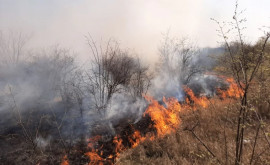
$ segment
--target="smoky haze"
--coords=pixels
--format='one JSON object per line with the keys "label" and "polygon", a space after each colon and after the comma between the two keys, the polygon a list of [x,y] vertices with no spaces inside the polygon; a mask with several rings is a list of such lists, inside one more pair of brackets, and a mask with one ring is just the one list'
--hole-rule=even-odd
{"label": "smoky haze", "polygon": [[[111,152],[110,145],[114,145],[115,138],[126,128],[130,128],[129,133],[133,133],[133,125],[147,133],[153,121],[145,111],[152,102],[147,100],[148,94],[164,107],[168,106],[164,98],[174,97],[178,103],[183,103],[187,97],[186,87],[192,90],[197,97],[210,97],[217,96],[217,89],[227,89],[229,84],[211,73],[217,62],[210,55],[217,57],[224,53],[224,48],[217,44],[216,24],[210,21],[211,17],[222,20],[231,19],[231,15],[234,11],[234,0],[227,1],[207,0],[151,0],[147,1],[139,0],[93,1],[81,0],[77,1],[71,0],[48,1],[20,0],[11,1],[5,0],[0,0],[0,115],[5,117],[0,120],[0,146],[4,148],[0,152],[0,161],[5,160],[9,164],[20,162],[25,159],[18,152],[24,153],[38,164],[39,158],[35,157],[35,148],[49,155],[59,155],[52,158],[42,158],[46,163],[53,160],[52,164],[59,164],[59,156],[78,144],[87,148],[88,139],[97,135],[101,137],[102,144],[108,143]],[[266,0],[259,3],[248,0],[241,8],[248,8],[246,16],[253,24],[245,23],[249,28],[245,33],[250,33],[248,41],[253,42],[262,34],[256,29],[268,21],[267,14],[270,3]],[[16,143],[5,142],[14,138]],[[13,155],[19,155],[15,161]]]}
{"label": "smoky haze", "polygon": [[[217,45],[218,38],[215,32],[216,27],[214,23],[210,21],[211,16],[217,19],[229,20],[232,17],[234,0],[221,1],[213,0],[171,0],[173,1],[157,0],[144,1],[142,0],[134,1],[130,0],[124,1],[123,0],[109,1],[104,0],[96,1],[92,0],[88,1],[85,0],[75,1],[70,0],[50,1],[18,0],[12,1],[4,0],[0,0],[0,30],[5,31],[21,31],[31,36],[29,46],[36,49],[57,44],[71,49],[85,59],[89,53],[84,36],[89,33],[98,40],[106,40],[109,38],[113,38],[119,41],[123,47],[127,47],[143,57],[148,61],[156,60],[157,54],[157,48],[162,37],[162,33],[166,33],[169,29],[173,36],[187,36],[193,39],[200,47],[213,46]],[[258,3],[251,0],[243,1],[241,8],[247,10],[245,13],[249,22],[246,24],[249,28],[246,33],[251,34],[249,40],[252,41],[257,37],[262,35],[257,28],[265,25],[265,22],[269,22],[269,17],[266,16],[268,12],[267,6],[270,5],[269,1],[263,0]]]}

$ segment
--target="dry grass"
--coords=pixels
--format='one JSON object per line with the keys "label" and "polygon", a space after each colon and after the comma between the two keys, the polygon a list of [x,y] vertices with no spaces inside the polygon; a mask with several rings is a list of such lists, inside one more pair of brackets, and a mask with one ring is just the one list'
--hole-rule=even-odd
{"label": "dry grass", "polygon": [[[117,164],[121,164],[125,165],[132,164],[164,164],[168,165],[173,164],[234,164],[235,146],[235,138],[237,121],[237,117],[239,105],[237,100],[230,100],[222,101],[218,99],[215,99],[210,102],[210,106],[206,109],[190,110],[181,113],[180,116],[182,123],[176,132],[153,141],[148,140],[139,145],[135,149],[131,149],[121,154],[120,158],[118,159]],[[270,164],[270,146],[266,140],[266,137],[263,131],[270,132],[270,120],[266,119],[264,124],[259,132],[257,143],[252,164]],[[250,112],[249,119],[246,126],[245,141],[243,152],[243,160],[242,164],[250,164],[251,157],[258,123],[254,116],[254,112]],[[214,156],[210,154],[206,148],[202,143],[204,143],[212,152]],[[194,134],[189,130],[196,126],[193,130]],[[201,142],[195,137],[196,135],[201,141]]]}

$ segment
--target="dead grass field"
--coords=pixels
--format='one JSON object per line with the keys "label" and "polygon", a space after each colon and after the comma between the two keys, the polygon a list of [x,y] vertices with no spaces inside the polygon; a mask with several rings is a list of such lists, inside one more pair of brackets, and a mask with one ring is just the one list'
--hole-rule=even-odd
{"label": "dead grass field", "polygon": [[[209,107],[205,109],[191,110],[181,113],[180,116],[182,122],[179,128],[176,132],[153,141],[147,140],[134,149],[123,152],[117,162],[117,164],[125,165],[132,164],[167,164],[165,165],[175,164],[233,164],[235,155],[235,141],[237,121],[237,117],[239,105],[237,100],[231,99],[223,101],[217,98],[216,99],[212,99]],[[263,165],[270,164],[270,146],[266,139],[267,137],[269,139],[270,125],[270,119],[265,116],[265,122],[261,127],[258,134],[257,143],[254,152],[252,164],[261,164]],[[256,133],[258,129],[258,122],[256,121],[256,117],[254,113],[250,112],[249,121],[247,121],[245,134],[243,158],[242,164],[250,164]]]}

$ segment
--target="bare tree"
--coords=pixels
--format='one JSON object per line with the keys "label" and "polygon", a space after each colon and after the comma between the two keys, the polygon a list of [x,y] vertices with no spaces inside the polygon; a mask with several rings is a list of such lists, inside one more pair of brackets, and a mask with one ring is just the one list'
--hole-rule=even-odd
{"label": "bare tree", "polygon": [[171,38],[170,39],[169,34],[166,34],[163,40],[162,44],[159,49],[161,67],[160,69],[162,70],[166,70],[170,76],[177,76],[180,82],[182,82],[184,85],[189,83],[192,78],[197,74],[203,71],[202,70],[202,69],[198,63],[197,64],[196,58],[199,54],[199,51],[197,47],[190,43],[189,42],[187,38],[178,39],[176,38]]}
{"label": "bare tree", "polygon": [[4,63],[13,63],[15,64],[19,62],[24,54],[25,48],[26,45],[29,39],[29,37],[21,32],[14,32],[10,31],[9,33],[5,33],[1,31],[0,32],[0,52],[1,62]]}
{"label": "bare tree", "polygon": [[139,58],[136,58],[135,61],[136,65],[133,69],[133,74],[129,85],[128,88],[129,91],[134,98],[137,97],[142,97],[142,94],[146,94],[147,91],[151,84],[151,80],[153,77],[151,76],[149,72],[149,68],[142,65]]}
{"label": "bare tree", "polygon": [[[265,56],[265,52],[266,46],[270,36],[270,32],[265,32],[262,41],[256,50],[251,47],[245,42],[243,34],[243,30],[246,28],[241,25],[247,20],[244,18],[240,18],[243,11],[239,12],[238,9],[238,2],[236,2],[235,10],[233,18],[233,22],[231,22],[232,28],[225,30],[224,25],[218,21],[213,19],[218,25],[219,29],[218,31],[224,40],[224,42],[226,49],[226,58],[223,62],[227,64],[228,68],[231,72],[232,76],[234,77],[243,93],[240,99],[240,105],[239,113],[237,121],[236,142],[235,164],[237,165],[241,163],[242,160],[244,135],[246,125],[248,110],[250,107],[248,103],[249,101],[248,95],[250,87],[252,86],[252,82],[256,76],[263,62]],[[235,31],[238,39],[236,41],[232,42],[229,41],[229,31]]]}
{"label": "bare tree", "polygon": [[121,50],[118,43],[115,41],[110,40],[105,47],[105,50],[102,46],[98,47],[97,45],[91,37],[87,37],[88,44],[91,50],[93,56],[91,64],[91,68],[90,72],[87,72],[88,84],[89,82],[88,89],[94,101],[95,106],[94,108],[99,111],[104,110],[112,97],[114,93],[128,92],[126,91],[132,92],[133,96],[141,96],[147,90],[150,83],[150,79],[147,73],[148,67],[143,67],[139,59],[137,59],[131,55],[128,51]]}

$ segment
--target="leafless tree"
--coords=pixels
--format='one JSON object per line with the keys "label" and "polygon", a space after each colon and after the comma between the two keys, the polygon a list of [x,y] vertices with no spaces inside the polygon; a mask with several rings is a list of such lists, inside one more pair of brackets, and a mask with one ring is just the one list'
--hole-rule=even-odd
{"label": "leafless tree", "polygon": [[137,58],[133,60],[135,60],[136,66],[133,68],[134,72],[131,78],[130,85],[129,83],[128,89],[130,93],[134,98],[137,97],[142,97],[142,94],[146,94],[147,91],[151,84],[151,79],[154,78],[150,75],[149,70],[149,68],[142,65],[139,58]]}
{"label": "leafless tree", "polygon": [[166,34],[161,45],[159,49],[161,67],[160,69],[162,70],[166,70],[170,76],[176,76],[180,79],[178,80],[184,84],[184,85],[189,83],[192,78],[197,74],[203,71],[199,64],[195,61],[197,56],[198,58],[199,52],[198,48],[191,43],[189,42],[187,38],[177,39],[179,38],[171,38],[170,39],[169,34]]}
{"label": "leafless tree", "polygon": [[[227,64],[228,68],[237,82],[239,86],[243,92],[243,94],[240,99],[240,105],[239,113],[237,121],[236,142],[235,165],[241,164],[243,152],[243,148],[244,134],[246,125],[248,110],[250,107],[248,103],[249,101],[248,95],[250,87],[252,86],[252,82],[256,76],[263,62],[265,55],[265,49],[270,36],[270,32],[265,32],[263,39],[259,47],[255,50],[250,47],[248,43],[245,42],[243,34],[243,30],[246,28],[242,26],[246,19],[244,18],[240,18],[243,11],[239,12],[238,9],[238,2],[236,2],[235,10],[233,20],[230,24],[233,27],[225,31],[224,24],[216,20],[212,19],[218,24],[219,28],[218,32],[220,36],[224,39],[224,43],[226,48],[226,58],[223,62]],[[229,41],[229,31],[235,31],[238,39],[236,41],[232,42]]]}
{"label": "leafless tree", "polygon": [[87,72],[87,77],[89,82],[88,89],[93,98],[96,110],[100,111],[105,109],[111,98],[114,93],[118,93],[130,91],[134,96],[141,96],[147,90],[150,83],[150,79],[147,73],[148,69],[147,67],[143,67],[139,59],[132,56],[128,51],[120,49],[119,44],[115,41],[109,40],[106,45],[104,50],[103,46],[98,46],[91,37],[87,37],[88,44],[91,50],[93,56],[91,64],[91,68],[90,72]]}
{"label": "leafless tree", "polygon": [[6,64],[7,63],[13,63],[15,64],[19,62],[20,59],[21,61],[23,54],[24,56],[25,47],[27,43],[29,40],[29,36],[26,35],[21,32],[14,32],[10,31],[9,33],[5,33],[1,31],[0,32],[0,52],[1,62]]}

